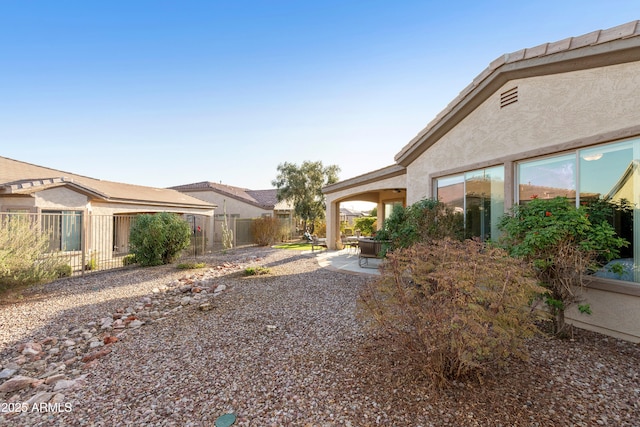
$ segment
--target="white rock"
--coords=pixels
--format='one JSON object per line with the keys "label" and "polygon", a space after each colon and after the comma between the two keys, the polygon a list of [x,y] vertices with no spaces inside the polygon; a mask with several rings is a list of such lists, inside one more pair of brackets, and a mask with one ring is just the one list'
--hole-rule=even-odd
{"label": "white rock", "polygon": [[72,380],[61,380],[57,381],[54,387],[54,392],[61,390],[68,390],[77,388],[85,385],[86,381],[86,375],[84,375]]}
{"label": "white rock", "polygon": [[139,320],[140,319],[135,319],[129,323],[128,327],[134,329],[138,328],[143,325],[144,325],[144,322]]}
{"label": "white rock", "polygon": [[0,379],[7,379],[13,376],[17,371],[16,369],[5,368],[1,371],[0,372]]}
{"label": "white rock", "polygon": [[27,356],[31,355],[35,355],[39,353],[40,352],[31,347],[25,347],[21,353],[22,354]]}
{"label": "white rock", "polygon": [[38,405],[41,403],[45,403],[49,401],[54,395],[54,393],[48,392],[43,392],[45,391],[37,393],[33,396],[26,402],[29,407],[30,407],[35,404]]}

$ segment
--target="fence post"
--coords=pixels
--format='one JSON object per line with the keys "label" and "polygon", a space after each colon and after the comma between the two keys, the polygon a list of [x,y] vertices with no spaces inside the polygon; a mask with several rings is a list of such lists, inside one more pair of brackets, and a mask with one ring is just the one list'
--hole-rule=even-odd
{"label": "fence post", "polygon": [[82,218],[81,249],[81,264],[80,268],[81,272],[81,276],[84,276],[86,263],[86,259],[87,241],[88,224],[90,221],[90,215],[86,210],[82,212]]}

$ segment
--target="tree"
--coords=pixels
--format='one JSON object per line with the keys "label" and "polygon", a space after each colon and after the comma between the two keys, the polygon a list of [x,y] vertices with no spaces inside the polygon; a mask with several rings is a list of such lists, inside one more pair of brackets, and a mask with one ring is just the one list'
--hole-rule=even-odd
{"label": "tree", "polygon": [[325,186],[337,182],[340,169],[336,164],[324,167],[321,161],[304,161],[301,166],[287,162],[278,165],[278,176],[271,184],[278,189],[277,196],[279,201],[287,201],[293,204],[295,214],[303,220],[305,230],[307,227],[307,223],[315,220],[324,218],[326,209],[325,198],[321,190]]}

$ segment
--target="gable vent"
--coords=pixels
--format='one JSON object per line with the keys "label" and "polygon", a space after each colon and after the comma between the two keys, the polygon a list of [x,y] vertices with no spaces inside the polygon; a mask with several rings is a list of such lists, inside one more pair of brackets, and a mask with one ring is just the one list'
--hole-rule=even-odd
{"label": "gable vent", "polygon": [[503,108],[518,101],[518,87],[514,87],[514,88],[504,92],[500,95],[500,108]]}

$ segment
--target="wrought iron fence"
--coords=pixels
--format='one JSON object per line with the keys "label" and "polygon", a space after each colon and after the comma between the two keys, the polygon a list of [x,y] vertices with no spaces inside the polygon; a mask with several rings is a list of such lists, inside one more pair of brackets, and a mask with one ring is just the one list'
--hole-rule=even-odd
{"label": "wrought iron fence", "polygon": [[[84,274],[88,272],[118,268],[125,266],[130,262],[128,256],[130,252],[129,237],[130,231],[138,216],[129,214],[101,215],[87,213],[80,211],[44,211],[40,213],[12,212],[0,212],[0,228],[7,230],[18,221],[26,221],[30,226],[30,230],[46,235],[49,242],[47,254],[42,255],[48,258],[55,257],[70,266],[73,275]],[[184,218],[193,227],[191,247],[184,252],[193,255],[203,254],[207,251],[208,230],[206,217],[188,216]]]}

